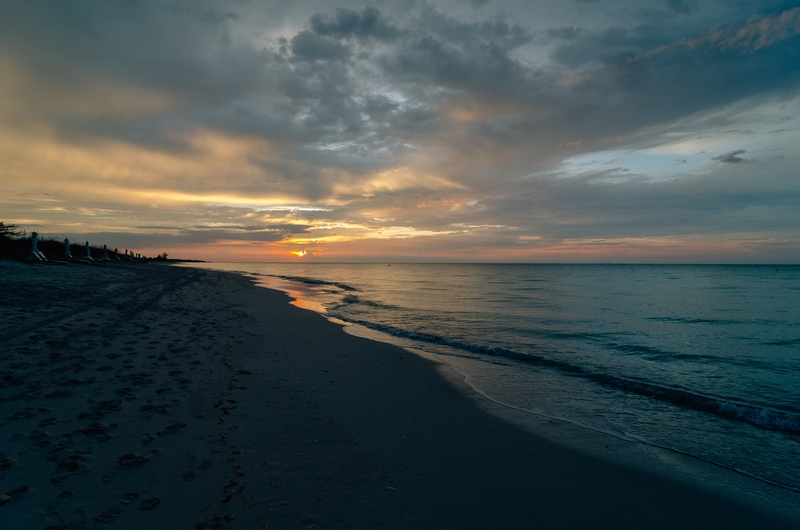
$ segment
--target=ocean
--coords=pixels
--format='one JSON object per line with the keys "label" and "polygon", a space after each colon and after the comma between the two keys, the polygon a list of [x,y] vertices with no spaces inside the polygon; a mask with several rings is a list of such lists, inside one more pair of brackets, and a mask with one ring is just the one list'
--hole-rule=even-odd
{"label": "ocean", "polygon": [[378,339],[427,352],[450,364],[477,390],[499,403],[692,459],[736,475],[752,491],[778,489],[800,500],[800,266],[658,265],[234,263],[198,265],[216,269],[243,272],[257,278],[263,285],[288,292],[299,306],[315,310]]}

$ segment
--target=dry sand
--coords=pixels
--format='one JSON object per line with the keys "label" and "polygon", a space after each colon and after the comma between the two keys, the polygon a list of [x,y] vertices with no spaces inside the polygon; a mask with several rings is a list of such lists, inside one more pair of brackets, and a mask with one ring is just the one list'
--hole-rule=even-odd
{"label": "dry sand", "polygon": [[282,293],[254,287],[248,279],[232,274],[155,265],[129,265],[46,267],[0,261],[0,527],[4,529],[83,528],[231,528],[256,529],[339,528],[794,528],[793,522],[686,484],[565,448],[486,412],[495,406],[453,377],[445,377],[437,364],[396,347],[351,336],[319,315],[290,306]]}

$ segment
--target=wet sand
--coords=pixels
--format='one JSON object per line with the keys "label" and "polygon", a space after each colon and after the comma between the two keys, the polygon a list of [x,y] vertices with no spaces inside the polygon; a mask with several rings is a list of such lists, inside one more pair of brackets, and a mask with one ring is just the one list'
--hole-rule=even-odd
{"label": "wet sand", "polygon": [[396,347],[352,336],[317,314],[290,306],[284,294],[256,287],[246,278],[233,274],[155,265],[129,265],[46,267],[0,261],[0,518],[2,528],[293,528],[792,528],[797,521],[725,498],[701,488],[571,450],[491,414],[496,407],[436,363]]}

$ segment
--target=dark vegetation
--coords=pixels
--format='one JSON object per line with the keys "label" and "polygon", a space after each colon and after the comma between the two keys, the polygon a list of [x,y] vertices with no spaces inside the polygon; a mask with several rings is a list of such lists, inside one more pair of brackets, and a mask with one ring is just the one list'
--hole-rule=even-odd
{"label": "dark vegetation", "polygon": [[[0,222],[0,259],[8,259],[22,261],[27,261],[31,253],[31,236],[17,225]],[[45,254],[48,260],[59,261],[67,261],[64,251],[64,238],[56,235],[40,234],[37,246],[39,251]],[[78,259],[86,256],[85,241],[74,241],[70,240],[70,249],[73,259]],[[168,254],[164,252],[155,257],[148,257],[142,256],[139,261],[158,261],[163,262],[180,260],[168,260]],[[103,255],[103,247],[90,245],[90,256],[94,259],[101,259]],[[114,247],[109,247],[108,252],[109,258],[114,259]],[[124,249],[119,250],[120,259],[124,260]]]}

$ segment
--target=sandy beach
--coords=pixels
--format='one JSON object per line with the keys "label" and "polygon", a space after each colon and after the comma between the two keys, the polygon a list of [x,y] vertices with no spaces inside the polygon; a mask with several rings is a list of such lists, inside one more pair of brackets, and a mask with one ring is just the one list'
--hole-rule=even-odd
{"label": "sandy beach", "polygon": [[572,449],[505,420],[497,405],[476,393],[443,365],[397,347],[353,336],[317,314],[291,306],[285,294],[259,287],[237,274],[150,264],[48,267],[0,261],[0,526],[11,529],[162,528],[300,529],[309,528],[794,528],[798,521],[769,507],[738,502],[704,488]]}

